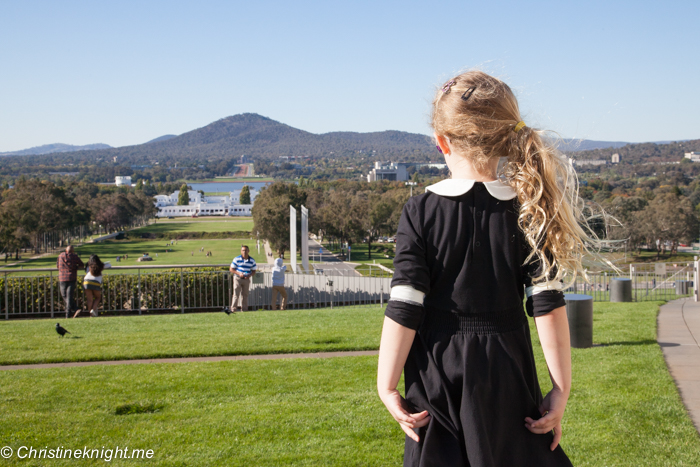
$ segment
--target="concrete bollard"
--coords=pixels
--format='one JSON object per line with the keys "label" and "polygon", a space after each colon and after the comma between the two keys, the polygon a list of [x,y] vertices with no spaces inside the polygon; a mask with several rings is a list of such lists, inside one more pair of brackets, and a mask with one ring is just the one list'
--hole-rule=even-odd
{"label": "concrete bollard", "polygon": [[566,309],[569,326],[571,346],[573,348],[590,348],[593,344],[592,340],[593,330],[593,300],[592,296],[580,294],[565,294]]}
{"label": "concrete bollard", "polygon": [[632,302],[632,282],[630,279],[622,278],[613,278],[610,282],[610,302]]}

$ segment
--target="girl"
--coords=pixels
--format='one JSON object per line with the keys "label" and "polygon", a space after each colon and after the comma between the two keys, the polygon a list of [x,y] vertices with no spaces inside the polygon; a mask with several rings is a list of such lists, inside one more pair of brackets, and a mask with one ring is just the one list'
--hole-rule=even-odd
{"label": "girl", "polygon": [[102,272],[104,268],[104,264],[97,255],[91,255],[91,256],[88,262],[88,270],[84,278],[83,284],[85,289],[87,305],[91,316],[97,317],[102,293],[102,283],[103,281]]}
{"label": "girl", "polygon": [[[403,210],[396,238],[395,271],[381,339],[378,370],[378,389],[381,400],[406,434],[404,466],[571,466],[559,443],[562,435],[561,421],[570,392],[571,380],[570,347],[562,280],[566,272],[570,278],[582,271],[581,260],[587,235],[579,225],[576,185],[571,166],[544,143],[538,132],[521,122],[517,101],[507,84],[482,72],[470,71],[451,79],[437,92],[432,111],[432,123],[439,152],[443,153],[452,178],[428,187],[423,195],[410,198]],[[534,318],[554,388],[543,398],[539,387],[527,320],[523,307],[525,296],[527,313]],[[405,400],[396,388],[403,368],[405,381]],[[498,164],[501,157],[507,158],[502,180],[497,176]]]}

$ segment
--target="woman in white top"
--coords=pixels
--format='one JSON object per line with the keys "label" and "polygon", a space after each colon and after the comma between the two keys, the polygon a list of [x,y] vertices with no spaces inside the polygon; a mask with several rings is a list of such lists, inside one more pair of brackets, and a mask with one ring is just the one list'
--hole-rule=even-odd
{"label": "woman in white top", "polygon": [[[90,315],[94,317],[98,317],[98,311],[102,296],[102,281],[103,283],[102,271],[104,268],[104,264],[97,255],[92,255],[88,261],[87,272],[83,281],[86,297],[87,307],[90,311]],[[79,309],[75,316],[79,313]]]}

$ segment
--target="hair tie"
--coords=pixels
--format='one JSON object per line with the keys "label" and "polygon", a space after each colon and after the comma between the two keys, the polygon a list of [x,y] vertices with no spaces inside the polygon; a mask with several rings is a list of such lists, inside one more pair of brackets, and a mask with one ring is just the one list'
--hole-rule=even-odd
{"label": "hair tie", "polygon": [[451,85],[452,87],[455,83],[456,85],[456,80],[451,80],[442,87],[442,92],[446,94],[447,93],[450,91]]}
{"label": "hair tie", "polygon": [[518,133],[521,129],[525,127],[526,125],[524,121],[519,121],[515,126],[513,130],[516,133]]}

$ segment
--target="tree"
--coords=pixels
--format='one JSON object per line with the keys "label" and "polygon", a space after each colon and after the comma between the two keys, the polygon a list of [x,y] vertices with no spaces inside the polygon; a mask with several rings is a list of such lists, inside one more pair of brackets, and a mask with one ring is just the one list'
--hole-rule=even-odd
{"label": "tree", "polygon": [[675,253],[679,242],[691,242],[698,230],[698,219],[688,198],[683,196],[677,196],[674,192],[669,193],[660,193],[642,210],[635,213],[637,222],[644,234],[648,245],[652,246],[658,242],[659,248],[657,255],[665,252],[667,242],[671,244],[671,253]]}
{"label": "tree", "polygon": [[188,190],[188,186],[185,184],[183,184],[180,189],[180,191],[178,197],[178,201],[177,205],[189,205],[190,200]]}
{"label": "tree", "polygon": [[240,204],[244,205],[249,204],[251,204],[251,199],[249,186],[245,184],[241,190],[240,197]]}
{"label": "tree", "polygon": [[[273,250],[282,252],[290,248],[289,237],[290,211],[289,206],[291,205],[299,211],[301,205],[306,204],[306,193],[294,183],[276,182],[263,188],[257,198],[252,210],[254,225],[254,231],[258,231],[262,237],[268,240]],[[297,215],[298,225],[302,216]],[[299,224],[296,232],[300,232]]]}

